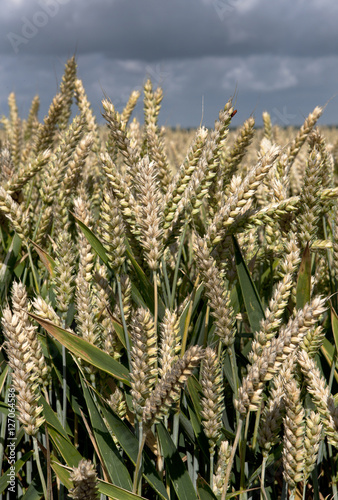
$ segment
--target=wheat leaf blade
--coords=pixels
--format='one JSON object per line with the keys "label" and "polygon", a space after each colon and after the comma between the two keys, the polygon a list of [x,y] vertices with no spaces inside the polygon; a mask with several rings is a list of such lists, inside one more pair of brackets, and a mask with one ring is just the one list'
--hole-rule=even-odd
{"label": "wheat leaf blade", "polygon": [[130,386],[129,373],[127,369],[103,351],[97,347],[78,336],[56,325],[49,321],[30,313],[29,315],[34,319],[51,335],[55,338],[70,351],[74,354],[90,364],[120,380],[125,384]]}

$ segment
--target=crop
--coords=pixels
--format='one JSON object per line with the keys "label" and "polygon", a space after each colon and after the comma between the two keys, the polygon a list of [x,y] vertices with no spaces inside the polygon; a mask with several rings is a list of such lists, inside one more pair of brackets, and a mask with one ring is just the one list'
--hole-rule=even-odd
{"label": "crop", "polygon": [[[141,93],[134,91],[121,114],[107,98],[101,104],[106,127],[98,126],[77,71],[74,57],[67,62],[62,82],[42,123],[38,121],[39,98],[34,97],[27,121],[19,117],[14,93],[9,96],[9,117],[2,117],[0,204],[0,284],[2,331],[0,360],[1,418],[0,434],[1,493],[14,490],[17,498],[108,498],[127,500],[140,498],[177,500],[323,498],[338,493],[338,429],[337,372],[338,326],[336,293],[338,276],[338,224],[336,175],[338,143],[335,131],[327,131],[330,143],[316,124],[324,109],[316,106],[299,130],[272,127],[269,113],[263,113],[264,129],[255,130],[252,116],[236,132],[230,128],[235,109],[231,98],[224,106],[212,130],[173,131],[157,125],[163,93],[148,80],[144,83],[144,126],[131,117]],[[71,111],[73,102],[77,108],[73,119]]]}

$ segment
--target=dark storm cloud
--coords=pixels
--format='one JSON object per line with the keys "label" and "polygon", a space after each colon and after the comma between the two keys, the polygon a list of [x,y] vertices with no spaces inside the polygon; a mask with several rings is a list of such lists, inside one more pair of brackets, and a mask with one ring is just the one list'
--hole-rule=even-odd
{"label": "dark storm cloud", "polygon": [[[27,115],[30,101],[37,92],[41,99],[41,118],[46,112],[62,76],[65,60],[76,52],[79,75],[82,79],[96,115],[100,118],[101,103],[104,93],[110,97],[118,109],[122,109],[133,89],[141,89],[147,76],[164,89],[164,98],[160,118],[161,122],[169,125],[198,126],[201,121],[211,127],[225,103],[236,91],[238,111],[234,123],[242,123],[252,112],[260,124],[263,109],[270,111],[273,121],[281,125],[300,124],[304,118],[317,104],[322,105],[338,92],[338,31],[336,27],[338,4],[335,0],[274,0],[4,0],[0,0],[0,114],[7,113],[7,97],[10,91],[16,91],[20,114]],[[338,110],[337,99],[330,102],[322,120],[326,123],[337,123]],[[137,116],[142,119],[141,103],[135,110]]]}
{"label": "dark storm cloud", "polygon": [[15,44],[15,36],[25,38],[25,33],[33,33],[35,24],[37,32],[30,38],[28,43],[17,41],[17,48],[28,54],[51,54],[66,55],[75,48],[78,54],[100,52],[111,58],[153,61],[164,59],[196,58],[208,56],[229,56],[269,54],[318,57],[336,54],[338,47],[338,31],[335,26],[338,15],[338,3],[334,1],[296,1],[286,0],[282,2],[267,0],[97,0],[32,0],[27,2],[17,1],[5,2],[4,13],[0,22],[0,32],[7,35],[2,38],[1,49],[8,52]]}

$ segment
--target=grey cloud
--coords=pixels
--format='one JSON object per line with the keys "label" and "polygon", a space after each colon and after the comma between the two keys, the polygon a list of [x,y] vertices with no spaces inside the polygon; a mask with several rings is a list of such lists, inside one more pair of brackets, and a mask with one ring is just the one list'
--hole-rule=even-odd
{"label": "grey cloud", "polygon": [[[261,112],[266,109],[272,112],[277,123],[284,125],[283,119],[297,125],[318,104],[323,104],[338,92],[338,70],[337,31],[335,26],[338,12],[338,3],[333,0],[286,0],[282,2],[265,0],[141,0],[43,0],[56,9],[42,17],[42,0],[0,0],[2,15],[0,21],[0,113],[7,113],[7,96],[11,90],[16,91],[20,113],[28,114],[29,104],[36,92],[41,96],[41,119],[46,112],[61,78],[65,60],[76,51],[78,64],[78,74],[82,79],[96,114],[100,118],[101,100],[105,92],[121,110],[133,88],[141,89],[147,75],[165,90],[160,120],[168,125],[198,126],[202,117],[205,125],[212,126],[225,102],[236,92],[238,112],[233,123],[240,123],[252,113],[261,124]],[[41,26],[14,50],[8,34],[24,37],[23,25],[40,21]],[[337,123],[338,103],[333,99],[326,108],[323,119],[327,123]],[[142,119],[141,103],[134,111]]]}
{"label": "grey cloud", "polygon": [[[109,58],[128,59],[138,59],[150,61],[211,56],[233,56],[277,53],[281,55],[312,56],[333,55],[338,49],[338,33],[336,26],[338,11],[338,2],[295,1],[287,0],[281,2],[266,0],[252,1],[238,0],[170,0],[110,0],[48,0],[56,5],[58,12],[48,17],[48,21],[27,43],[22,43],[19,49],[26,53],[64,54],[76,49],[79,54],[86,53],[104,52]],[[37,13],[42,11],[43,0],[31,1],[25,3],[3,2],[8,6],[0,23],[0,31],[2,35],[0,50],[7,51],[11,48],[10,32],[22,37],[22,31],[27,24],[33,23]],[[327,8],[322,7],[327,2]]]}

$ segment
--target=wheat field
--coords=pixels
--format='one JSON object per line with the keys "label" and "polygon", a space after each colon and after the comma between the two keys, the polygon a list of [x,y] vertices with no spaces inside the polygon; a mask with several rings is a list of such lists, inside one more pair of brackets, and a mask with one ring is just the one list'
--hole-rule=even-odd
{"label": "wheat field", "polygon": [[[316,126],[324,108],[316,106],[299,129],[273,126],[268,112],[263,113],[264,128],[257,128],[251,116],[236,130],[231,127],[235,109],[231,98],[219,113],[213,129],[173,130],[157,125],[164,92],[147,80],[142,93],[134,91],[121,113],[107,97],[102,101],[103,127],[94,116],[73,57],[67,61],[60,86],[43,121],[38,120],[39,98],[34,96],[27,120],[19,117],[15,93],[8,95],[9,117],[2,117],[0,160],[0,199],[1,389],[0,492],[3,498],[34,499],[95,499],[224,500],[229,498],[270,500],[338,498],[338,373],[336,368],[338,343],[337,291],[338,273],[338,134],[335,129]],[[143,99],[144,125],[131,116],[139,99]]]}

